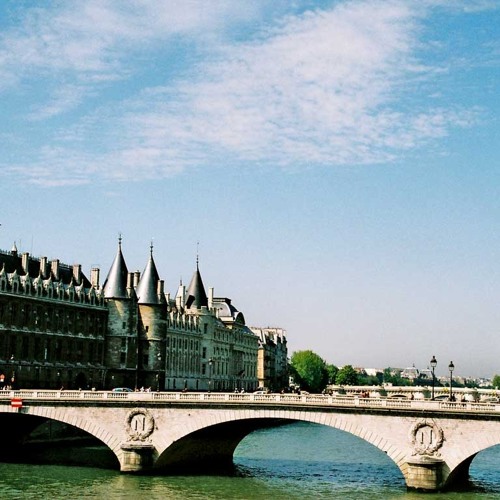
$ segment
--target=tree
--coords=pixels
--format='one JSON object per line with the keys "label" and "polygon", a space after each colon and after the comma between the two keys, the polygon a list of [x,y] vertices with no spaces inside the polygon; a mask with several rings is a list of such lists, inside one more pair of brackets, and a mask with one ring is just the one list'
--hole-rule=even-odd
{"label": "tree", "polygon": [[328,374],[328,384],[335,384],[336,382],[336,377],[339,370],[338,367],[332,364],[327,364],[326,366]]}
{"label": "tree", "polygon": [[381,376],[380,378],[374,375],[369,375],[365,374],[358,375],[358,385],[370,386],[379,385],[381,384]]}
{"label": "tree", "polygon": [[500,375],[496,374],[495,375],[492,380],[492,384],[493,388],[498,389],[500,388]]}
{"label": "tree", "polygon": [[[410,379],[402,378],[400,369],[394,369],[389,367],[384,369],[383,381],[386,383],[389,383],[395,386],[407,386],[411,385]],[[436,383],[437,386],[437,380]]]}
{"label": "tree", "polygon": [[351,365],[345,365],[344,367],[340,368],[337,374],[336,379],[336,385],[358,385],[358,374]]}
{"label": "tree", "polygon": [[328,380],[328,372],[326,362],[317,354],[310,350],[304,351],[297,351],[293,353],[290,362],[290,372],[294,378],[296,383],[300,385],[301,388],[314,393],[319,393],[326,387]]}

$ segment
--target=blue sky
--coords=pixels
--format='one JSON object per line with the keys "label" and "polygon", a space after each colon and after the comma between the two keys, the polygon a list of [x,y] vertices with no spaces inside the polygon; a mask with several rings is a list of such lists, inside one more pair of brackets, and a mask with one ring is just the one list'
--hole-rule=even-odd
{"label": "blue sky", "polygon": [[438,358],[437,374],[446,374],[450,359],[463,376],[489,376],[500,372],[500,128],[499,121],[500,3],[486,0],[354,1],[131,1],[41,2],[4,0],[0,5],[0,181],[3,185],[0,248],[9,249],[15,240],[20,251],[81,264],[88,275],[91,266],[98,265],[104,278],[116,252],[118,234],[123,233],[123,250],[129,269],[144,270],[153,238],[155,261],[168,290],[174,294],[180,279],[188,283],[195,266],[198,247],[203,282],[219,296],[231,297],[250,325],[285,327],[290,350],[313,349],[330,363],[372,367],[409,366],[426,367],[433,354]]}

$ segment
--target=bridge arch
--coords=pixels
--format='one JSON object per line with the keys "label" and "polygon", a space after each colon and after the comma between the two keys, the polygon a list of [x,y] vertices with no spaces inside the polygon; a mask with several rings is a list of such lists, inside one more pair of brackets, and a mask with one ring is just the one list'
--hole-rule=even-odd
{"label": "bridge arch", "polygon": [[447,465],[449,469],[449,474],[446,485],[467,483],[471,479],[475,478],[470,476],[470,468],[475,458],[481,453],[492,447],[500,445],[500,435],[496,432],[480,433],[470,444],[467,448],[462,448],[463,453],[447,460]]}
{"label": "bridge arch", "polygon": [[165,441],[163,446],[158,450],[158,456],[155,462],[155,468],[172,470],[181,469],[195,470],[220,464],[223,469],[233,468],[233,457],[236,447],[247,435],[256,430],[294,422],[303,422],[321,425],[343,431],[369,443],[386,455],[392,460],[404,477],[406,470],[405,452],[394,445],[383,435],[375,431],[372,426],[354,422],[351,415],[347,415],[296,410],[259,410],[248,411],[229,410],[214,414],[209,419],[205,418],[201,419],[195,418],[191,420],[189,425],[176,435],[170,435],[170,442]]}
{"label": "bridge arch", "polygon": [[11,434],[7,433],[2,437],[2,442],[11,448],[22,444],[25,438],[39,426],[48,421],[53,421],[67,424],[85,432],[98,440],[106,446],[116,458],[116,462],[117,468],[121,462],[122,454],[120,444],[115,435],[99,424],[99,419],[78,418],[75,414],[74,409],[62,407],[53,408],[43,407],[30,407],[28,411],[23,411],[23,413],[17,413],[8,408],[0,406],[0,419],[8,420],[12,427]]}

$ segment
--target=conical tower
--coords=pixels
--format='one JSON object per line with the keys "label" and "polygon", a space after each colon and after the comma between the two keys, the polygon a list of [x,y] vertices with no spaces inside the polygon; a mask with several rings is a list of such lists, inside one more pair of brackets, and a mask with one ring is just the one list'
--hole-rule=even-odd
{"label": "conical tower", "polygon": [[121,245],[122,238],[119,236],[118,250],[103,286],[105,298],[117,298],[121,299],[128,298],[127,287],[128,272],[122,252]]}
{"label": "conical tower", "polygon": [[132,285],[133,281],[133,274],[129,273],[122,253],[122,238],[120,234],[118,244],[118,249],[103,286],[105,299],[108,309],[108,319],[104,357],[104,362],[108,369],[103,379],[104,389],[111,389],[118,386],[134,387],[136,385],[138,365],[138,316],[137,299]]}
{"label": "conical tower", "polygon": [[160,280],[153,256],[153,244],[150,248],[150,256],[136,289],[139,313],[139,335],[140,339],[139,348],[139,385],[161,390],[164,386],[165,371],[164,369],[166,357],[165,346],[167,323],[167,306],[164,294],[164,281]]}
{"label": "conical tower", "polygon": [[187,291],[186,295],[185,306],[187,310],[198,310],[204,307],[208,307],[208,299],[203,283],[199,269],[199,262],[197,257],[196,267],[196,271],[194,273]]}

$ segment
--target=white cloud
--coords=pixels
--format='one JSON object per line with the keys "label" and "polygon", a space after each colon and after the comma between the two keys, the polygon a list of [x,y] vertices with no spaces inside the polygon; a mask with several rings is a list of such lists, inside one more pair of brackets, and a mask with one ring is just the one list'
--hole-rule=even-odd
{"label": "white cloud", "polygon": [[47,119],[73,109],[83,102],[85,97],[93,92],[85,86],[67,85],[56,89],[51,96],[50,102],[38,105],[28,117],[35,121]]}
{"label": "white cloud", "polygon": [[[427,87],[439,69],[424,65],[417,57],[425,11],[418,3],[394,1],[352,1],[339,3],[327,10],[320,9],[282,18],[279,27],[269,28],[244,42],[213,41],[195,66],[160,87],[142,87],[133,100],[103,105],[62,130],[33,166],[18,167],[34,183],[88,183],[92,178],[113,179],[159,178],[176,174],[183,168],[221,163],[237,166],[252,163],[298,168],[308,165],[368,164],[391,161],[404,152],[446,135],[452,127],[470,125],[473,114],[440,106],[424,108],[408,102],[408,96],[417,94],[424,103]],[[127,57],[142,51],[142,57],[159,57],[158,45],[174,34],[199,40],[202,25],[208,40],[237,17],[255,16],[265,3],[242,15],[232,2],[211,3],[212,8],[199,8],[200,2],[158,3],[140,1],[98,2],[77,3],[80,12],[60,11],[41,28],[40,17],[44,11],[33,11],[21,34],[8,34],[4,39],[0,67],[6,68],[21,52],[25,54],[22,64],[26,71],[69,71],[74,82],[59,88],[48,103],[41,104],[30,118],[45,119],[81,104],[94,91],[91,81],[134,76],[134,63],[127,64]]]}
{"label": "white cloud", "polygon": [[261,2],[250,2],[246,5],[240,4],[237,9],[230,0],[209,3],[195,0],[174,0],[167,2],[159,2],[152,0],[90,0],[83,2],[58,4],[28,9],[20,24],[3,31],[0,40],[0,73],[4,82],[12,83],[34,73],[45,75],[51,72],[71,72],[73,77],[84,80],[120,78],[127,75],[131,56],[151,45],[156,46],[174,37],[183,36],[205,41],[218,33],[222,33],[227,24],[247,21],[258,14]]}

